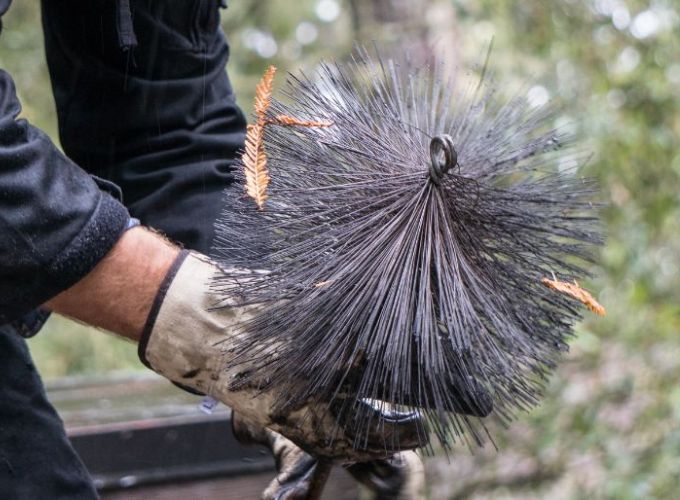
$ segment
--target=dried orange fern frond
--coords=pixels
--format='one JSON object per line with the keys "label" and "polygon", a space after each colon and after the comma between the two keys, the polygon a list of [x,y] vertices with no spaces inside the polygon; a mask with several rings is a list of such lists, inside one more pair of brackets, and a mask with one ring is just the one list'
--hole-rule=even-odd
{"label": "dried orange fern frond", "polygon": [[245,146],[242,161],[244,168],[246,193],[254,199],[259,209],[264,209],[264,203],[267,198],[267,189],[270,179],[267,167],[267,159],[264,149],[264,128],[267,122],[266,113],[271,103],[273,80],[276,70],[275,66],[270,66],[265,73],[256,88],[255,105],[256,123],[248,126],[245,141]]}
{"label": "dried orange fern frond", "polygon": [[594,299],[590,293],[580,287],[575,280],[573,284],[553,279],[544,278],[540,281],[547,287],[558,292],[566,294],[580,301],[593,312],[601,316],[606,316],[606,309]]}
{"label": "dried orange fern frond", "polygon": [[270,180],[267,167],[267,160],[263,145],[263,127],[256,124],[252,125],[248,125],[245,143],[245,149],[242,157],[242,161],[244,166],[246,192],[256,203],[259,209],[263,209],[267,196],[267,187]]}
{"label": "dried orange fern frond", "polygon": [[333,123],[329,121],[301,120],[288,115],[278,115],[273,119],[268,120],[267,124],[279,125],[284,126],[295,126],[310,127],[325,128],[329,127],[333,125]]}
{"label": "dried orange fern frond", "polygon": [[247,127],[244,152],[241,159],[244,167],[246,193],[254,199],[259,209],[263,210],[267,195],[267,189],[270,179],[267,167],[267,158],[264,147],[264,134],[266,125],[298,126],[309,127],[330,127],[332,122],[324,121],[302,120],[286,115],[279,115],[272,119],[268,119],[266,115],[271,103],[274,76],[277,68],[271,65],[266,71],[256,88],[254,106],[256,119],[255,123]]}
{"label": "dried orange fern frond", "polygon": [[255,100],[255,112],[257,117],[257,121],[261,126],[265,126],[266,120],[265,115],[271,103],[274,76],[277,70],[275,66],[271,65],[265,72],[262,78],[256,87]]}

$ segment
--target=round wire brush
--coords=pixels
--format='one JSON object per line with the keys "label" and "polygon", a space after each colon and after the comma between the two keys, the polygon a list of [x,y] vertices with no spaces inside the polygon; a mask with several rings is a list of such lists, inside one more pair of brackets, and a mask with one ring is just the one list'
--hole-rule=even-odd
{"label": "round wire brush", "polygon": [[[216,256],[225,266],[267,270],[239,286],[245,302],[267,304],[244,328],[248,333],[236,347],[237,363],[247,361],[252,375],[285,387],[281,407],[302,405],[312,397],[334,402],[341,417],[351,420],[359,447],[375,412],[367,410],[367,403],[421,411],[429,425],[422,433],[434,432],[445,448],[461,437],[481,443],[486,430],[481,418],[493,413],[505,421],[535,405],[580,316],[581,302],[600,314],[605,312],[573,279],[584,277],[601,238],[594,198],[597,186],[575,172],[584,159],[569,136],[554,127],[558,113],[555,105],[531,106],[523,91],[505,100],[486,77],[447,78],[441,66],[421,69],[411,61],[387,59],[359,50],[349,63],[322,64],[314,76],[290,76],[281,101],[271,97],[274,68],[270,68],[257,89],[254,123],[249,126],[239,179],[247,195],[228,194],[217,228]],[[213,283],[218,296],[226,279],[231,289],[234,277],[227,272]]]}

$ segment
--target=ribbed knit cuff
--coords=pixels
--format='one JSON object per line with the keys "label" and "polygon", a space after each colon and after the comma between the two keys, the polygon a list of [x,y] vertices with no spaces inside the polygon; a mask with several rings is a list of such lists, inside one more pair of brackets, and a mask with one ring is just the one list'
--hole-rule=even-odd
{"label": "ribbed knit cuff", "polygon": [[59,254],[46,270],[45,287],[51,291],[49,298],[72,286],[86,275],[101,261],[117,242],[127,227],[130,216],[127,210],[123,205],[108,194],[102,193],[98,204],[89,220],[74,239]]}

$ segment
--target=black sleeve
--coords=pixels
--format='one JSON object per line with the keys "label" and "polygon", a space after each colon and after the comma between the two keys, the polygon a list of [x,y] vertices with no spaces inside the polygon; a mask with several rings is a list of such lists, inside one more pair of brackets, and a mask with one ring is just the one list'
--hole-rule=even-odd
{"label": "black sleeve", "polygon": [[219,212],[224,190],[232,182],[231,165],[244,140],[245,119],[238,107],[225,69],[229,53],[227,42],[219,27],[219,0],[152,1],[144,0],[42,0],[46,50],[59,118],[60,136],[65,152],[77,163],[90,172],[114,182],[122,188],[124,201],[133,216],[193,249],[208,253],[212,241],[214,221]]}
{"label": "black sleeve", "polygon": [[2,26],[2,22],[1,18],[3,14],[4,15],[9,8],[11,4],[11,0],[0,0],[0,31]]}
{"label": "black sleeve", "polygon": [[127,224],[129,217],[126,209],[109,195],[102,193],[89,175],[64,156],[42,132],[17,117],[21,110],[12,79],[5,71],[0,70],[0,325],[18,318],[76,282],[93,268],[115,243]]}

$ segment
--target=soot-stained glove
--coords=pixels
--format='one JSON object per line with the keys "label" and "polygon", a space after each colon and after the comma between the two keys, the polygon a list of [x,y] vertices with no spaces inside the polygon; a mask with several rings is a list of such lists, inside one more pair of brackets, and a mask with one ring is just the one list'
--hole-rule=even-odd
{"label": "soot-stained glove", "polygon": [[360,483],[364,485],[373,495],[373,500],[419,500],[425,498],[425,476],[423,463],[418,455],[412,451],[402,451],[388,458],[356,463],[345,466],[346,470]]}
{"label": "soot-stained glove", "polygon": [[248,445],[258,444],[266,446],[271,451],[276,463],[276,475],[268,485],[261,496],[262,500],[301,500],[309,498],[315,489],[322,489],[326,476],[320,469],[319,461],[283,436],[264,427],[250,423],[239,416],[238,412],[233,412],[231,421],[234,435],[241,444]]}
{"label": "soot-stained glove", "polygon": [[[282,435],[260,426],[249,423],[235,412],[231,415],[234,436],[243,444],[259,444],[268,447],[275,458],[277,474],[262,494],[262,500],[301,500],[314,497],[322,487],[326,477],[323,469],[324,465],[318,459],[307,453]],[[344,467],[352,476],[370,492],[373,500],[418,500],[424,498],[425,485],[423,464],[417,454],[411,451],[404,451],[387,458],[349,464]]]}
{"label": "soot-stained glove", "polygon": [[[270,428],[286,437],[308,452],[317,457],[348,462],[362,461],[387,457],[397,451],[424,446],[423,430],[425,426],[419,413],[401,413],[382,410],[380,404],[374,406],[366,403],[373,412],[372,425],[358,449],[350,419],[339,419],[332,404],[322,401],[313,401],[297,407],[282,407],[276,403],[282,399],[274,382],[244,383],[244,376],[249,373],[247,359],[231,367],[236,336],[246,334],[240,330],[240,325],[255,314],[260,306],[239,305],[240,299],[237,293],[226,299],[227,308],[214,309],[218,299],[210,293],[210,284],[213,277],[223,273],[218,266],[200,254],[182,252],[168,273],[156,297],[139,345],[140,358],[149,367],[170,380],[209,395],[231,407],[250,423]],[[220,304],[224,305],[226,297],[220,297]],[[244,271],[244,279],[248,279],[248,273]],[[239,287],[234,282],[234,291]]]}

